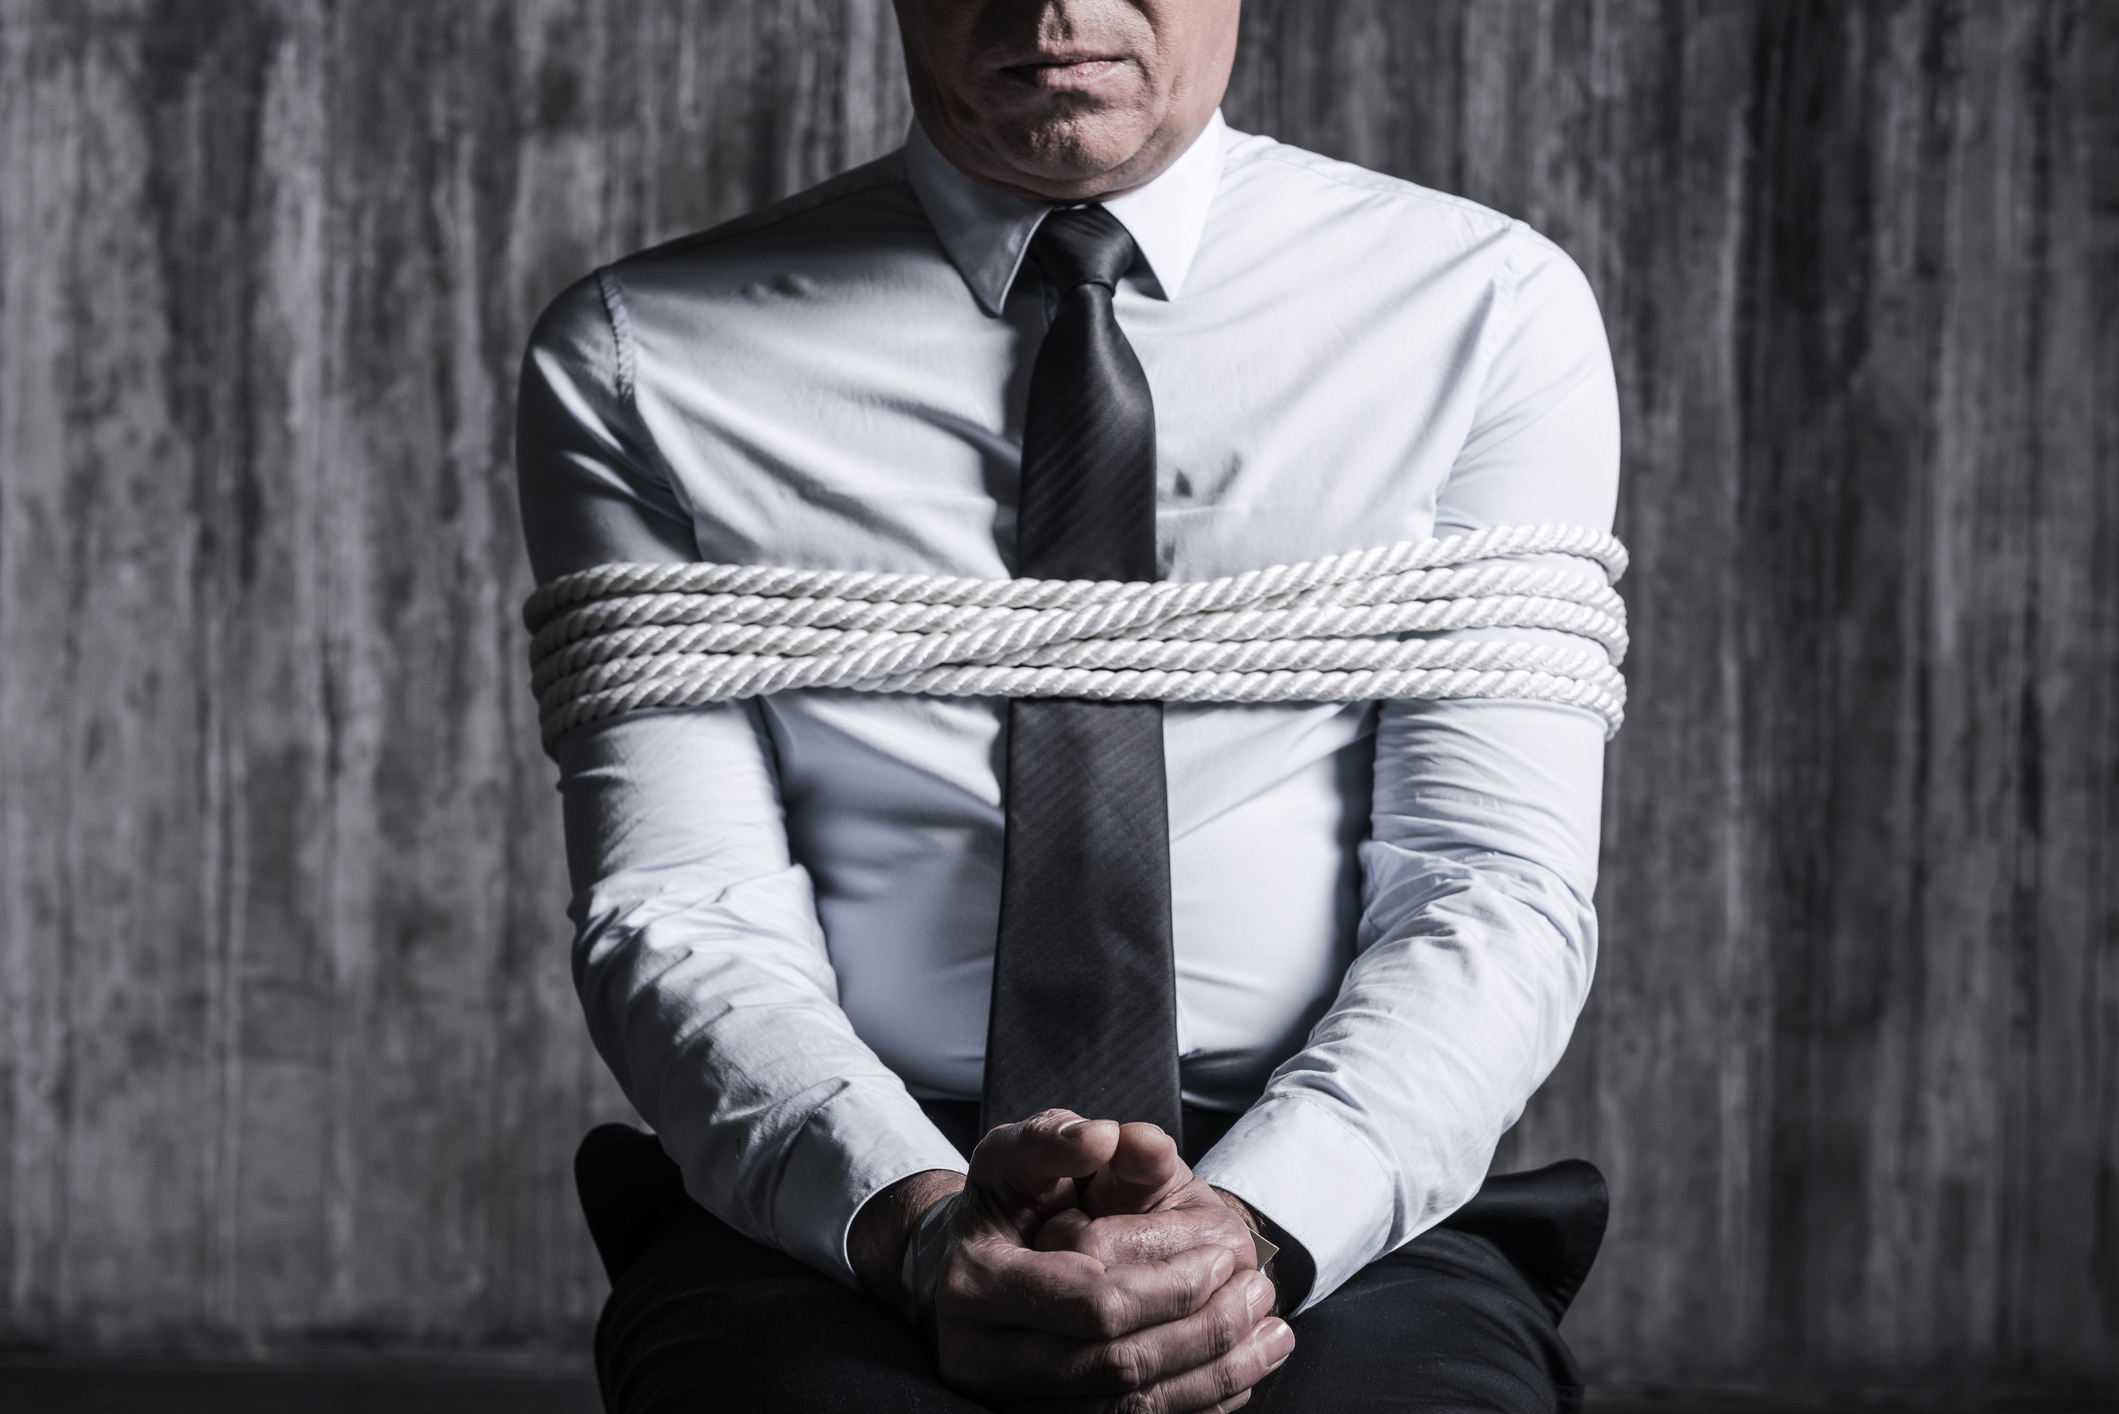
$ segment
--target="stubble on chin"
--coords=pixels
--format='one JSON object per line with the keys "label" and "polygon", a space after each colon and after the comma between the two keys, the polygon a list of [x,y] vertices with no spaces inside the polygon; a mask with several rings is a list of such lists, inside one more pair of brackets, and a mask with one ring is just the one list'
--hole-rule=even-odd
{"label": "stubble on chin", "polygon": [[974,174],[988,181],[1071,200],[1094,199],[1140,184],[1160,165],[1153,97],[1139,90],[1096,102],[1078,95],[1036,106],[1011,104],[983,113],[967,104],[955,114],[955,140],[978,168]]}
{"label": "stubble on chin", "polygon": [[997,146],[1005,144],[996,155],[1006,158],[1010,166],[1048,182],[1072,184],[1095,183],[1100,179],[1118,176],[1143,150],[1144,126],[1137,112],[1104,108],[1053,113],[1011,131],[996,132]]}

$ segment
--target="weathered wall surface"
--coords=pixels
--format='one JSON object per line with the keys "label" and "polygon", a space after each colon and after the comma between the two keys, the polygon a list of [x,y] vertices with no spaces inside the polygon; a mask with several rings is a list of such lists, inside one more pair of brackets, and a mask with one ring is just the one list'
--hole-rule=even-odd
{"label": "weathered wall surface", "polygon": [[[908,116],[884,0],[132,0],[0,0],[0,1342],[307,1351],[349,1344],[574,1352],[602,1288],[573,1207],[565,1160],[582,1127],[623,1108],[579,1033],[567,973],[557,818],[524,684],[508,428],[515,357],[540,303],[594,262],[754,206],[894,146]],[[1615,1180],[1612,1240],[1569,1329],[1596,1374],[1621,1384],[2119,1393],[2119,619],[2119,9],[2092,1],[1250,0],[1231,121],[1491,203],[1539,225],[1579,258],[1604,299],[1626,398],[1635,706],[1610,772],[1603,973],[1576,1046],[1503,1152],[1508,1163],[1583,1152]]]}

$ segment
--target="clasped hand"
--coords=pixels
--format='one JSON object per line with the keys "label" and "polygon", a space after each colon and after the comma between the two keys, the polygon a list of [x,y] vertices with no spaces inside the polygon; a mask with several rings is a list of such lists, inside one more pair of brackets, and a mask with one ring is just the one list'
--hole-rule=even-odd
{"label": "clasped hand", "polygon": [[952,1217],[953,1245],[941,1268],[934,1308],[943,1381],[1001,1410],[1185,1414],[1236,1409],[1248,1401],[1251,1388],[1293,1351],[1294,1333],[1274,1312],[1274,1286],[1258,1269],[1244,1217],[1184,1164],[1172,1139],[1153,1125],[1090,1120],[1056,1110],[990,1132],[973,1155],[963,1200]]}

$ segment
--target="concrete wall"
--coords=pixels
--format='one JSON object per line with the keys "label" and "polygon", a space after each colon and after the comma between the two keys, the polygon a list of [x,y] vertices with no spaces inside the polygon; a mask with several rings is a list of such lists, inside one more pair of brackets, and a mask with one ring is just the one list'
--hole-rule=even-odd
{"label": "concrete wall", "polygon": [[[572,1140],[623,1106],[584,1042],[571,997],[552,773],[538,753],[515,607],[528,586],[514,522],[509,430],[514,360],[541,302],[595,262],[745,210],[896,145],[908,114],[884,0],[0,0],[0,1343],[308,1354],[354,1346],[574,1354],[602,1292],[566,1177]],[[2119,1395],[2119,465],[2119,7],[2090,0],[1251,0],[1230,121],[1485,201],[1535,223],[1580,259],[1605,302],[1625,399],[1635,707],[1609,771],[1602,976],[1574,1049],[1503,1151],[1510,1166],[1580,1152],[1606,1168],[1617,1198],[1610,1243],[1568,1329],[1598,1378],[1629,1385]]]}

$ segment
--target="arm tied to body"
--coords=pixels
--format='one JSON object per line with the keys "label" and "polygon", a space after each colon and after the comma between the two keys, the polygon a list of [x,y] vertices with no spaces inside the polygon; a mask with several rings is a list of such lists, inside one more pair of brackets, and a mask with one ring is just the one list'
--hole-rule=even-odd
{"label": "arm tied to body", "polygon": [[[692,563],[607,564],[552,580],[525,603],[535,689],[546,743],[577,725],[635,709],[694,706],[806,687],[946,695],[1219,702],[1498,698],[1568,703],[1598,712],[1615,734],[1624,716],[1625,607],[1611,586],[1625,572],[1626,550],[1609,534],[1571,526],[1498,527],[1443,539],[1407,542],[1200,582],[1142,582],[968,578]],[[1585,640],[1438,639],[1414,636],[1463,629],[1545,629]],[[1584,561],[1582,569],[1490,562],[1523,555],[1565,555]]]}

